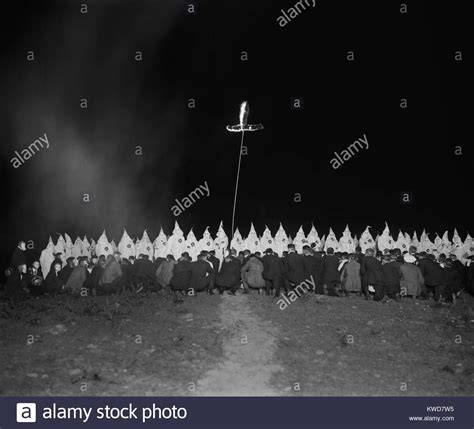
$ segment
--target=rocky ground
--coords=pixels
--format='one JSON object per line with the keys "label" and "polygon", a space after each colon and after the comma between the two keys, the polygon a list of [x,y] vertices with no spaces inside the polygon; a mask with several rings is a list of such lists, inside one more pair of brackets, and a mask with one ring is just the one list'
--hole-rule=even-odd
{"label": "rocky ground", "polygon": [[281,311],[275,299],[253,292],[246,294],[187,297],[182,305],[175,303],[170,293],[133,294],[105,297],[70,297],[31,299],[13,308],[2,302],[0,308],[0,395],[142,395],[146,396],[225,395],[267,396],[314,395],[414,396],[419,395],[474,395],[474,299],[467,295],[453,306],[435,306],[433,302],[405,299],[401,302],[377,303],[356,297],[338,298],[311,295],[301,297]]}

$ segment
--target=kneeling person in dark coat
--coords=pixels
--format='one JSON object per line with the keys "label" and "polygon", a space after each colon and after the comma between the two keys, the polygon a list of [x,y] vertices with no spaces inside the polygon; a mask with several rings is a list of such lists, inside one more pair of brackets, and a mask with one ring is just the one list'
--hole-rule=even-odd
{"label": "kneeling person in dark coat", "polygon": [[229,255],[225,258],[223,262],[216,280],[216,284],[219,290],[219,293],[222,294],[225,289],[229,289],[229,294],[235,295],[235,292],[239,289],[241,280],[241,262],[236,256],[236,250],[232,249]]}
{"label": "kneeling person in dark coat", "polygon": [[305,245],[303,248],[304,261],[305,269],[309,279],[312,277],[312,280],[315,285],[313,292],[320,294],[325,293],[321,283],[322,279],[322,258],[315,252],[313,252],[310,246]]}
{"label": "kneeling person in dark coat", "polygon": [[202,253],[198,255],[198,260],[191,263],[191,277],[189,285],[189,289],[195,291],[200,291],[207,290],[210,295],[212,293],[213,283],[213,269],[211,263],[207,261],[205,254]]}
{"label": "kneeling person in dark coat", "polygon": [[264,269],[262,273],[262,276],[265,281],[266,295],[271,295],[270,289],[275,290],[275,297],[279,297],[282,280],[283,272],[283,264],[281,259],[277,256],[276,256],[271,248],[265,250],[263,258]]}
{"label": "kneeling person in dark coat", "polygon": [[114,254],[114,256],[110,255],[107,257],[107,261],[99,283],[99,286],[97,290],[97,294],[106,294],[120,291],[123,286],[123,273],[119,262],[120,254]]}
{"label": "kneeling person in dark coat", "polygon": [[137,284],[143,287],[147,288],[151,287],[155,288],[158,286],[156,278],[156,270],[154,264],[149,260],[149,256],[145,254],[142,257],[138,265],[136,265],[136,270],[135,275]]}
{"label": "kneeling person in dark coat", "polygon": [[285,269],[284,276],[285,289],[288,292],[306,280],[308,276],[304,262],[304,258],[303,255],[297,253],[294,244],[288,244],[288,254],[284,258],[284,265]]}
{"label": "kneeling person in dark coat", "polygon": [[322,261],[322,284],[326,287],[329,296],[338,296],[336,289],[339,285],[341,281],[340,278],[340,273],[338,269],[339,265],[339,258],[334,255],[334,249],[328,246],[327,251],[327,256],[324,257]]}
{"label": "kneeling person in dark coat", "polygon": [[17,270],[20,265],[25,265],[27,264],[26,255],[26,245],[24,241],[20,241],[14,251],[13,251],[10,263],[10,267],[15,271]]}
{"label": "kneeling person in dark coat", "polygon": [[50,294],[54,294],[63,293],[64,283],[60,274],[61,270],[62,263],[60,261],[56,261],[53,265],[46,278],[44,284],[44,289],[46,293]]}
{"label": "kneeling person in dark coat", "polygon": [[99,282],[101,278],[105,268],[106,262],[105,258],[97,258],[97,256],[93,256],[91,259],[91,270],[89,275],[84,284],[84,288],[85,287],[90,290],[94,293],[96,293],[99,286]]}
{"label": "kneeling person in dark coat", "polygon": [[18,302],[24,299],[28,296],[29,292],[27,278],[27,268],[26,264],[21,264],[14,269],[12,273],[8,278],[6,285],[6,297],[10,299],[14,302]]}
{"label": "kneeling person in dark coat", "polygon": [[445,263],[445,268],[442,269],[442,280],[444,288],[444,297],[446,301],[450,303],[454,303],[456,299],[457,294],[461,289],[463,278],[460,272],[456,267],[452,259],[447,259]]}
{"label": "kneeling person in dark coat", "polygon": [[174,266],[173,271],[173,275],[170,281],[170,287],[175,293],[177,297],[181,294],[183,294],[189,289],[190,285],[192,270],[192,266],[188,252],[183,252],[177,263]]}
{"label": "kneeling person in dark coat", "polygon": [[77,262],[76,258],[72,257],[68,257],[66,260],[66,265],[62,269],[60,275],[64,283],[66,284],[72,272],[77,265],[76,262]]}
{"label": "kneeling person in dark coat", "polygon": [[74,267],[68,279],[65,284],[65,290],[69,291],[76,294],[80,293],[82,288],[83,288],[86,281],[89,276],[89,273],[87,269],[88,261],[87,257],[81,257],[78,266]]}
{"label": "kneeling person in dark coat", "polygon": [[43,295],[45,291],[44,288],[44,280],[41,269],[39,261],[34,261],[32,265],[28,270],[28,283],[30,290],[31,296],[38,296]]}
{"label": "kneeling person in dark coat", "polygon": [[382,266],[382,270],[384,277],[385,293],[389,298],[393,299],[400,300],[400,293],[401,289],[400,284],[401,273],[400,268],[401,264],[397,260],[398,258],[396,254],[388,255],[383,256],[384,262]]}
{"label": "kneeling person in dark coat", "polygon": [[362,261],[361,270],[363,291],[367,300],[369,297],[369,287],[373,287],[375,292],[374,297],[374,301],[380,301],[385,295],[384,277],[381,263],[378,259],[374,257],[374,249],[368,248]]}

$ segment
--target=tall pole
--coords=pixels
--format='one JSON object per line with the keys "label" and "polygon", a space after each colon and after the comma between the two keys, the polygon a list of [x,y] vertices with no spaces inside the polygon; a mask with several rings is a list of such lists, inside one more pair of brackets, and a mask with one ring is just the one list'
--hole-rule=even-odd
{"label": "tall pole", "polygon": [[244,137],[244,130],[242,130],[242,134],[239,152],[239,158],[237,174],[236,181],[234,197],[233,210],[232,219],[231,240],[232,240],[234,232],[235,215],[237,198],[239,179],[240,175],[241,159],[243,145]]}

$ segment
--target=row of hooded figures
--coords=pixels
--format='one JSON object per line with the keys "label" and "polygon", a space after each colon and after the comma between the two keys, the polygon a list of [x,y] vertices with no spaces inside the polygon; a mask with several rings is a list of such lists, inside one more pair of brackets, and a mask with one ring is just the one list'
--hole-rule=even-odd
{"label": "row of hooded figures", "polygon": [[331,228],[328,235],[320,238],[314,224],[307,236],[301,226],[294,238],[287,235],[281,224],[275,235],[266,227],[262,236],[258,236],[252,223],[248,236],[244,239],[237,228],[230,243],[221,223],[216,235],[213,239],[207,227],[199,241],[191,229],[186,237],[176,221],[173,233],[168,237],[162,230],[152,243],[145,229],[141,239],[132,240],[125,229],[118,245],[113,240],[109,242],[104,231],[97,241],[77,238],[74,243],[68,234],[60,235],[55,245],[51,237],[45,249],[41,251],[40,262],[43,274],[46,277],[52,264],[58,254],[65,266],[67,258],[71,257],[112,255],[118,251],[123,258],[138,257],[142,255],[148,255],[149,260],[155,260],[171,254],[177,259],[186,251],[194,261],[200,252],[214,250],[221,261],[230,247],[239,252],[246,250],[264,253],[269,247],[277,254],[281,256],[289,244],[294,244],[296,252],[301,253],[304,245],[310,245],[314,250],[324,251],[331,247],[336,252],[354,253],[359,246],[364,254],[369,248],[382,251],[386,249],[399,249],[403,252],[408,251],[410,246],[414,246],[421,252],[431,253],[436,256],[454,254],[465,265],[474,245],[469,233],[463,242],[455,228],[452,240],[449,239],[447,230],[441,238],[437,233],[434,242],[430,240],[424,229],[419,239],[415,231],[412,237],[408,234],[400,231],[396,240],[391,236],[387,223],[383,232],[374,239],[367,226],[359,238],[353,236],[347,225],[339,241]]}

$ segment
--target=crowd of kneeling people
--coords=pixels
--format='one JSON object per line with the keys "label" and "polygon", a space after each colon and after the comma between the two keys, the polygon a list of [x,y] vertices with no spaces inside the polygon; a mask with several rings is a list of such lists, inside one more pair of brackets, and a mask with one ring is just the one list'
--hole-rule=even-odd
{"label": "crowd of kneeling people", "polygon": [[[279,255],[269,248],[263,254],[246,250],[238,253],[232,248],[222,262],[216,256],[215,251],[202,251],[194,261],[186,251],[177,260],[171,255],[151,261],[147,254],[123,259],[118,251],[111,255],[73,258],[69,257],[64,265],[61,254],[57,253],[47,276],[43,277],[39,261],[35,261],[27,268],[24,242],[20,242],[13,253],[10,267],[6,272],[5,297],[15,303],[29,296],[53,295],[64,293],[102,295],[116,293],[129,289],[135,292],[152,291],[169,288],[173,291],[178,302],[199,292],[235,295],[239,288],[242,293],[248,293],[250,289],[264,290],[267,295],[278,297],[282,294],[289,294],[303,284],[308,286],[304,293],[324,294],[331,296],[345,296],[354,293],[375,301],[399,300],[404,296],[423,299],[433,298],[436,302],[454,303],[463,288],[472,293],[474,289],[474,262],[465,266],[453,255],[435,255],[419,252],[414,246],[404,253],[399,249],[380,251],[368,248],[364,255],[359,247],[353,254],[335,252],[331,247],[323,251],[316,251],[313,246],[304,245],[302,254],[296,252],[294,244],[288,245],[288,250]],[[472,261],[474,256],[468,256],[468,262]]]}

